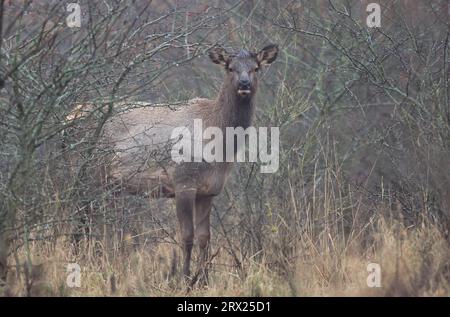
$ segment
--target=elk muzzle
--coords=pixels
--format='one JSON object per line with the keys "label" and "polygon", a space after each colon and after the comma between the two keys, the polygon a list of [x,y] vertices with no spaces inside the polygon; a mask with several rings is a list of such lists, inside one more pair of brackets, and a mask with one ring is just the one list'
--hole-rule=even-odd
{"label": "elk muzzle", "polygon": [[250,94],[251,92],[251,84],[250,79],[248,75],[248,73],[242,73],[239,79],[238,86],[238,91],[237,91],[240,96],[246,96]]}

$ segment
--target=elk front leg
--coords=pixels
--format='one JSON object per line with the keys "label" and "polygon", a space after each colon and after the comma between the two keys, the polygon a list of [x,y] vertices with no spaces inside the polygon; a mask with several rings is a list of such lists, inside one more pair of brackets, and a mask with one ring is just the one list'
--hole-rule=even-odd
{"label": "elk front leg", "polygon": [[180,234],[183,252],[183,273],[186,279],[188,279],[190,275],[190,263],[193,244],[194,236],[193,214],[195,206],[195,190],[185,191],[175,193],[177,215],[180,227]]}
{"label": "elk front leg", "polygon": [[198,269],[200,273],[199,282],[201,286],[205,286],[208,281],[208,270],[207,265],[209,254],[210,228],[210,215],[212,203],[212,196],[205,196],[201,197],[197,197],[196,201],[195,212],[195,235],[196,235],[199,247]]}

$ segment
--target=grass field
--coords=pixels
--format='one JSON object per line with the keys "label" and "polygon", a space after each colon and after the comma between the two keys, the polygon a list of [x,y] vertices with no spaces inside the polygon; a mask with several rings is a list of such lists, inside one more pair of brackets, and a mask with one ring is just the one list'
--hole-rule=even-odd
{"label": "grass field", "polygon": [[[361,243],[356,233],[353,239],[344,245],[337,237],[324,235],[319,242],[314,243],[307,234],[294,242],[296,251],[291,258],[283,257],[276,248],[267,250],[260,256],[249,257],[242,261],[240,268],[236,267],[234,259],[215,241],[212,245],[212,260],[209,285],[205,288],[195,288],[187,295],[196,296],[448,296],[450,292],[449,276],[450,272],[450,247],[437,229],[428,224],[413,228],[408,228],[399,223],[389,223],[379,218],[374,220],[379,230],[370,242]],[[25,274],[17,274],[17,265],[9,276],[9,288],[5,290],[7,295],[58,296],[187,296],[186,288],[178,270],[180,249],[176,245],[162,244],[136,247],[130,244],[130,237],[125,237],[120,248],[107,252],[100,242],[81,241],[78,257],[71,242],[61,239],[51,242],[30,242],[28,248],[22,247],[15,253],[15,261],[20,264],[20,272]],[[368,287],[367,280],[369,273],[366,266],[370,263],[378,263],[381,268],[381,287]],[[66,271],[68,263],[78,263],[81,269],[80,287],[69,287],[67,282],[70,272]],[[23,264],[29,255],[32,265],[28,269]]]}

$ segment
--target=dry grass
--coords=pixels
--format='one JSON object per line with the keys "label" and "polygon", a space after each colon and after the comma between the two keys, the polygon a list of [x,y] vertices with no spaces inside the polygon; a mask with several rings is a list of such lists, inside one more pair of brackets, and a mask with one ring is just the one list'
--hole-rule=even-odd
{"label": "dry grass", "polygon": [[[360,241],[355,240],[347,245],[335,245],[335,249],[317,247],[322,243],[313,243],[304,237],[299,241],[294,259],[283,259],[286,266],[270,262],[277,250],[267,250],[264,255],[256,260],[249,259],[242,263],[242,270],[237,270],[231,257],[221,248],[213,260],[209,288],[195,289],[188,295],[195,296],[446,296],[450,295],[450,249],[447,242],[433,225],[411,228],[407,228],[399,223],[388,223],[380,218],[378,222],[378,231],[370,245],[362,249]],[[88,241],[81,245],[83,256],[77,256],[72,244],[59,238],[55,243],[34,242],[29,245],[32,268],[27,282],[23,273],[27,255],[25,248],[18,249],[14,261],[21,264],[18,271],[16,265],[9,275],[8,295],[19,296],[185,296],[186,292],[178,273],[174,274],[173,265],[177,263],[175,253],[179,253],[177,245],[157,244],[151,247],[137,248],[128,245],[113,254],[104,252],[98,244],[95,251]],[[67,276],[66,265],[74,262],[78,263],[82,268],[81,288],[69,288],[66,283]],[[366,283],[368,274],[366,265],[371,262],[380,263],[382,279],[380,288],[369,288]],[[217,244],[213,242],[213,249],[217,250]]]}

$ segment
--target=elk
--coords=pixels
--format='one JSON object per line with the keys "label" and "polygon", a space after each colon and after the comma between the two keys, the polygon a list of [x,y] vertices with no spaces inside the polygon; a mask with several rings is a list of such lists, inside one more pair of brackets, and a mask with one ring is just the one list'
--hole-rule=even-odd
{"label": "elk", "polygon": [[[221,193],[232,168],[233,162],[216,162],[208,163],[203,161],[175,163],[170,159],[171,132],[174,128],[182,126],[192,129],[193,119],[202,119],[204,128],[217,127],[225,131],[225,127],[241,127],[245,129],[251,125],[255,109],[254,98],[257,88],[257,72],[261,67],[274,61],[278,53],[278,46],[273,44],[265,47],[257,53],[241,50],[236,53],[229,53],[221,47],[215,47],[208,52],[211,61],[222,66],[225,71],[225,78],[216,100],[197,98],[180,107],[173,108],[154,105],[133,108],[113,116],[105,125],[103,138],[113,149],[114,157],[107,169],[106,178],[111,182],[120,183],[122,188],[130,193],[161,197],[174,198],[179,225],[183,254],[183,274],[189,280],[191,256],[195,235],[199,248],[198,268],[201,268],[203,284],[207,282],[207,266],[210,235],[210,216],[213,198]],[[237,146],[233,151],[238,152]]]}

